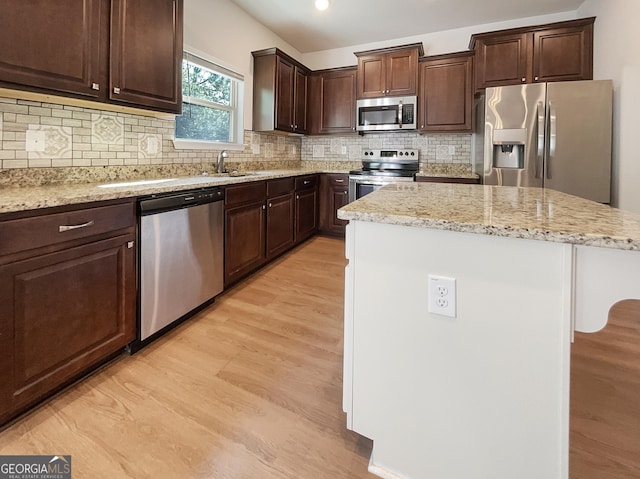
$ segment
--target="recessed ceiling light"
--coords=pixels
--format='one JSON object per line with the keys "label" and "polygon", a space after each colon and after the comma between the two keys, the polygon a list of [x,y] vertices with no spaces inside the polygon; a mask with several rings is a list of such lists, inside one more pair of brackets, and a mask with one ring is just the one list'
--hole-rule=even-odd
{"label": "recessed ceiling light", "polygon": [[317,9],[322,11],[327,9],[328,8],[330,4],[330,0],[315,0],[315,5]]}

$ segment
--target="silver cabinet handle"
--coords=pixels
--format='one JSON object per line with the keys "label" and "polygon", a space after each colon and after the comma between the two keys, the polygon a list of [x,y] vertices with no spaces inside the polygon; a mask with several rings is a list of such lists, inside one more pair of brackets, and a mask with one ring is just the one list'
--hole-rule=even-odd
{"label": "silver cabinet handle", "polygon": [[344,183],[344,179],[335,179],[335,182],[338,183]]}
{"label": "silver cabinet handle", "polygon": [[266,205],[263,204],[262,207],[263,210],[266,210]]}
{"label": "silver cabinet handle", "polygon": [[113,89],[113,93],[116,94],[120,94],[120,88],[118,87],[114,87]]}
{"label": "silver cabinet handle", "polygon": [[346,195],[348,194],[348,191],[344,191],[343,194]]}
{"label": "silver cabinet handle", "polygon": [[130,249],[134,247],[134,241],[131,241],[127,242],[127,248]]}
{"label": "silver cabinet handle", "polygon": [[296,195],[296,200],[299,200],[300,196],[299,198],[299,195]]}
{"label": "silver cabinet handle", "polygon": [[92,83],[91,88],[94,90],[100,90],[100,85],[97,83]]}
{"label": "silver cabinet handle", "polygon": [[74,225],[60,225],[59,228],[59,232],[64,232],[78,229],[87,227],[95,225],[94,220],[91,220],[87,222],[82,224]]}
{"label": "silver cabinet handle", "polygon": [[526,82],[526,78],[522,77],[524,78],[521,78],[521,82],[524,82],[522,83]]}
{"label": "silver cabinet handle", "polygon": [[310,180],[304,180],[303,183],[305,185],[309,184],[310,182]]}
{"label": "silver cabinet handle", "polygon": [[268,204],[269,208],[272,208],[272,203],[271,202]]}
{"label": "silver cabinet handle", "polygon": [[536,81],[538,81],[539,77],[537,76],[533,79]]}

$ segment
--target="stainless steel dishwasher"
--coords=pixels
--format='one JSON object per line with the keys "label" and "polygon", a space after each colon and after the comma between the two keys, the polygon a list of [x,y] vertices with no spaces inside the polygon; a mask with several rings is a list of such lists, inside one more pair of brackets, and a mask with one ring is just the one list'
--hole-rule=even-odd
{"label": "stainless steel dishwasher", "polygon": [[178,320],[185,319],[199,307],[211,300],[223,290],[223,268],[224,216],[223,205],[224,193],[222,188],[215,187],[175,194],[153,196],[139,200],[139,333],[138,340],[129,347],[134,352],[172,326]]}

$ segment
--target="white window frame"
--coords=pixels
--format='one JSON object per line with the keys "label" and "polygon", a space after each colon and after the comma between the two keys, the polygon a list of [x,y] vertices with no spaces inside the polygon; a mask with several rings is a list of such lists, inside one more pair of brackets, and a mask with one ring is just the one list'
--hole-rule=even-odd
{"label": "white window frame", "polygon": [[192,48],[184,47],[183,58],[194,63],[198,64],[232,80],[231,91],[231,105],[226,105],[183,95],[183,103],[190,103],[196,105],[213,108],[230,112],[230,142],[198,140],[175,137],[175,125],[173,142],[175,150],[191,150],[195,149],[214,150],[244,150],[244,126],[243,122],[244,98],[244,76],[222,66],[218,62],[208,59],[206,55]]}

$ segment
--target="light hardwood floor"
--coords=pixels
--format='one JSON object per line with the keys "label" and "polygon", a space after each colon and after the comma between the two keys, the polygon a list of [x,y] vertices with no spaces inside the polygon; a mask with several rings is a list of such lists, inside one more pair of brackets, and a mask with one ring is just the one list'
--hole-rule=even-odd
{"label": "light hardwood floor", "polygon": [[[123,356],[0,432],[0,454],[72,454],[74,479],[129,478],[286,479],[375,478],[366,471],[372,443],[345,429],[345,419],[341,409],[342,321],[344,242],[317,236],[224,294],[216,303],[133,357]],[[598,334],[577,334],[572,354],[571,479],[640,479],[640,301],[623,303],[613,308],[608,327]]]}
{"label": "light hardwood floor", "polygon": [[316,237],[227,292],[213,305],[134,356],[124,356],[91,377],[74,386],[0,433],[0,454],[72,454],[73,479],[177,478],[238,479],[374,478],[366,471],[372,443],[347,430],[342,409],[342,334],[344,243],[340,240]]}

